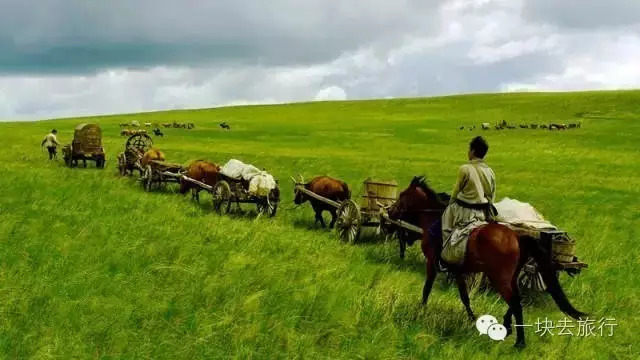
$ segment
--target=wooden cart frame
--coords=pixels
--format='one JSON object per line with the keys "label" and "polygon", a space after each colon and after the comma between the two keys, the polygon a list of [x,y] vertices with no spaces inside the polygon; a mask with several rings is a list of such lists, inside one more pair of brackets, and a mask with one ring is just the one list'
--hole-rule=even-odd
{"label": "wooden cart frame", "polygon": [[169,163],[164,161],[154,160],[150,160],[146,167],[144,169],[143,174],[140,179],[143,187],[147,192],[151,191],[154,183],[158,187],[170,182],[179,183],[186,169],[182,164]]}
{"label": "wooden cart frame", "polygon": [[74,130],[74,137],[71,143],[64,146],[62,150],[65,163],[68,167],[78,167],[78,160],[82,160],[85,168],[87,167],[86,161],[89,160],[95,162],[97,168],[104,168],[106,161],[105,154],[102,143],[102,135],[100,126],[96,124],[83,123],[76,126]]}
{"label": "wooden cart frame", "polygon": [[153,141],[151,137],[146,134],[136,134],[131,136],[130,136],[125,144],[125,150],[118,155],[118,170],[121,175],[132,175],[134,170],[138,170],[142,178],[145,169],[141,166],[140,161],[144,153],[153,147]]}
{"label": "wooden cart frame", "polygon": [[214,211],[220,214],[226,214],[231,212],[232,203],[236,204],[238,210],[241,210],[240,204],[256,204],[258,216],[265,214],[271,217],[276,215],[278,206],[280,201],[280,193],[277,179],[275,189],[271,190],[267,196],[256,196],[248,192],[249,181],[234,179],[219,173],[218,174],[219,178],[213,186],[209,185],[183,175],[181,177],[183,181],[188,181],[198,186],[203,190],[212,194],[212,204]]}

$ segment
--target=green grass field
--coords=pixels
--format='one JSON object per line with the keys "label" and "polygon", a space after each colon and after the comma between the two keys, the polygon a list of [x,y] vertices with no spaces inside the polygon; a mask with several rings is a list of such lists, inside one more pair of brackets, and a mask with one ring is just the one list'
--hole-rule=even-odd
{"label": "green grass field", "polygon": [[[293,358],[440,359],[638,359],[640,324],[638,229],[640,225],[640,91],[614,92],[495,94],[416,99],[239,107],[33,122],[0,123],[0,352],[2,358],[142,358],[165,359],[222,358],[263,359]],[[497,174],[498,199],[506,196],[529,202],[578,241],[577,255],[590,266],[574,279],[561,274],[562,285],[575,306],[596,318],[615,318],[614,336],[556,336],[535,334],[535,325],[525,329],[528,346],[523,352],[513,349],[513,336],[500,343],[480,335],[467,319],[456,288],[439,275],[426,309],[420,303],[424,264],[418,244],[410,248],[404,261],[398,258],[398,244],[367,237],[355,246],[341,243],[332,231],[315,228],[310,205],[293,210],[291,175],[331,175],[347,181],[358,198],[365,177],[397,181],[403,190],[414,175],[425,174],[436,191],[451,191],[458,166],[465,162],[468,141],[476,134],[483,134],[491,144],[487,160]],[[127,138],[120,137],[118,123],[133,120],[143,122],[195,122],[195,130],[163,129],[165,136],[154,140],[170,161],[185,163],[201,157],[222,164],[232,157],[267,169],[280,180],[283,202],[275,219],[214,215],[209,195],[202,193],[200,205],[178,193],[175,184],[147,194],[134,178],[119,177],[115,161]],[[100,123],[107,157],[106,169],[67,169],[61,160],[49,162],[39,146],[42,138],[54,126],[63,145],[71,141],[74,125],[87,121]],[[582,122],[582,128],[559,132],[545,130],[459,131],[459,126],[504,120],[515,123]],[[555,323],[565,317],[548,296],[541,296],[523,310],[527,325],[547,317]],[[491,314],[501,320],[507,305],[493,292],[471,294],[471,304],[477,315]],[[216,126],[222,120],[232,125],[231,132]]]}

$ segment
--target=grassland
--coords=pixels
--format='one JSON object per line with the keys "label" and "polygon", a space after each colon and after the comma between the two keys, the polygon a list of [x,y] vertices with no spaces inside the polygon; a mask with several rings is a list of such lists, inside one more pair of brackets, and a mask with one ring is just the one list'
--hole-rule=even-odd
{"label": "grassland", "polygon": [[[638,229],[640,225],[640,120],[640,91],[617,92],[494,94],[421,99],[298,104],[168,112],[22,123],[0,123],[0,358],[138,358],[171,359],[213,358],[478,359],[637,359],[640,353],[637,342],[640,324]],[[357,197],[364,178],[396,179],[404,189],[413,175],[425,174],[435,189],[449,192],[471,136],[482,133],[491,145],[487,160],[498,175],[498,199],[507,196],[532,203],[547,217],[578,240],[578,255],[590,267],[576,278],[561,275],[563,286],[575,305],[596,318],[612,317],[618,325],[612,337],[538,336],[533,326],[525,330],[529,346],[521,353],[512,348],[513,337],[499,343],[480,336],[466,317],[454,286],[448,285],[440,275],[426,309],[419,305],[424,259],[415,245],[401,261],[396,244],[367,239],[355,245],[341,244],[332,232],[314,227],[309,205],[293,210],[290,176],[327,174],[347,180]],[[203,194],[200,205],[176,193],[175,186],[146,194],[134,178],[118,177],[114,159],[124,146],[117,123],[132,121],[149,122],[195,122],[196,130],[170,129],[154,142],[174,163],[203,158],[222,163],[233,157],[268,169],[282,182],[283,207],[274,219],[212,215],[208,196]],[[63,143],[71,142],[74,125],[86,121],[101,123],[108,158],[106,170],[65,168],[61,161],[48,161],[39,146],[43,136],[55,126]],[[582,120],[582,128],[563,132],[543,130],[459,131],[458,126],[503,120],[520,123]],[[493,292],[472,294],[471,304],[477,314],[493,314],[500,319],[507,307]],[[545,295],[524,310],[527,324],[546,317],[556,322],[565,317]],[[217,125],[222,120],[232,125],[232,131],[222,131]]]}

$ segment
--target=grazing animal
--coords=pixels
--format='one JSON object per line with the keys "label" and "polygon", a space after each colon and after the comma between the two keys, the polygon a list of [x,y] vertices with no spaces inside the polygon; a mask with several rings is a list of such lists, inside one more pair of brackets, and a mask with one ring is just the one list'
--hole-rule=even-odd
{"label": "grazing animal", "polygon": [[[475,320],[476,316],[471,309],[464,274],[483,272],[494,288],[508,305],[508,309],[503,319],[508,336],[512,333],[512,317],[515,317],[516,327],[516,339],[515,346],[521,348],[525,346],[523,314],[518,286],[518,276],[522,268],[531,256],[537,262],[541,276],[548,287],[548,291],[561,311],[575,319],[587,316],[574,307],[569,301],[560,284],[550,255],[537,240],[526,236],[520,237],[507,226],[492,222],[474,229],[469,238],[464,262],[460,265],[447,265],[454,276],[458,287],[461,300],[470,319]],[[389,216],[393,219],[405,219],[409,216],[417,217],[423,231],[421,247],[426,260],[426,279],[423,289],[422,305],[426,304],[438,271],[438,264],[443,261],[440,256],[442,248],[442,241],[441,237],[431,235],[429,231],[431,226],[443,213],[446,207],[437,199],[437,195],[427,184],[423,176],[414,178],[408,188],[401,192],[398,199],[389,210]]]}
{"label": "grazing animal", "polygon": [[481,125],[483,130],[487,130],[490,129],[490,124],[488,123],[482,123]]}
{"label": "grazing animal", "polygon": [[131,131],[127,129],[123,129],[125,130],[121,130],[120,133],[121,136],[126,136],[131,135]]}
{"label": "grazing animal", "polygon": [[163,123],[162,126],[166,128],[172,127],[171,126],[172,124],[170,123]]}
{"label": "grazing animal", "polygon": [[152,160],[163,161],[165,161],[165,154],[157,149],[153,148],[144,153],[140,162],[142,167],[145,168],[149,165]]}
{"label": "grazing animal", "polygon": [[130,125],[126,123],[120,123],[119,125],[122,129],[122,127],[126,127]]}
{"label": "grazing animal", "polygon": [[506,127],[509,129],[516,129],[516,126],[514,125],[507,125]]}
{"label": "grazing animal", "polygon": [[503,128],[501,126],[497,125],[495,125],[495,129],[498,130],[502,130]]}
{"label": "grazing animal", "polygon": [[532,129],[537,129],[538,127],[538,125],[536,124],[531,124],[530,127]]}
{"label": "grazing animal", "polygon": [[307,195],[298,189],[297,187],[301,185],[306,189],[322,197],[338,202],[340,202],[351,198],[351,192],[347,184],[340,180],[327,176],[318,176],[305,183],[301,175],[299,183],[292,177],[291,178],[294,184],[294,203],[297,205],[303,204],[308,199],[315,213],[315,223],[319,222],[324,229],[326,225],[322,215],[322,211],[329,211],[332,217],[329,227],[333,228],[337,219],[336,209],[333,207]]}
{"label": "grazing animal", "polygon": [[193,129],[195,127],[194,123],[187,123],[187,129]]}
{"label": "grazing animal", "polygon": [[464,126],[460,126],[459,129],[459,130],[463,130],[465,127]]}
{"label": "grazing animal", "polygon": [[528,128],[530,127],[526,124],[520,124],[519,127],[522,128]]}
{"label": "grazing animal", "polygon": [[[203,160],[194,160],[188,167],[185,175],[190,178],[204,183],[210,186],[214,186],[218,180],[218,177],[221,167],[214,163]],[[199,202],[199,193],[201,189],[199,186],[183,179],[180,179],[180,193],[185,194],[190,189],[192,189],[192,198]]]}
{"label": "grazing animal", "polygon": [[541,126],[540,124],[540,128],[545,129],[549,128],[548,127],[546,124],[542,124]]}
{"label": "grazing animal", "polygon": [[563,130],[567,128],[568,127],[564,124],[560,124],[552,123],[549,127],[550,131],[552,129]]}
{"label": "grazing animal", "polygon": [[224,129],[230,130],[231,129],[229,125],[227,124],[225,123],[227,122],[222,122],[224,123],[220,123],[219,126]]}
{"label": "grazing animal", "polygon": [[146,124],[145,122],[145,127],[151,127],[152,124],[147,122]]}
{"label": "grazing animal", "polygon": [[154,135],[157,136],[163,136],[163,134],[159,128],[155,128],[153,131]]}

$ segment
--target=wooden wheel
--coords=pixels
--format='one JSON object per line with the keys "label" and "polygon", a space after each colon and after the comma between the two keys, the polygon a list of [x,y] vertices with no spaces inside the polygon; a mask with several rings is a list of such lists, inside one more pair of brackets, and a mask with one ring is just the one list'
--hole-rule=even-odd
{"label": "wooden wheel", "polygon": [[215,211],[221,214],[225,214],[230,211],[231,203],[231,189],[229,184],[226,181],[222,180],[215,184],[213,191],[213,207]]}
{"label": "wooden wheel", "polygon": [[341,240],[346,242],[353,243],[359,238],[361,227],[361,214],[358,205],[352,200],[345,200],[340,206],[337,211],[336,229]]}
{"label": "wooden wheel", "polygon": [[272,196],[268,196],[263,199],[261,199],[257,202],[257,206],[258,214],[262,214],[265,213],[271,217],[275,216],[275,215],[277,211],[278,202]]}
{"label": "wooden wheel", "polygon": [[126,175],[127,170],[126,155],[124,152],[121,152],[118,156],[118,168],[119,172],[122,176]]}
{"label": "wooden wheel", "polygon": [[136,134],[129,137],[126,143],[125,148],[127,150],[134,151],[138,150],[144,153],[151,148],[153,144],[153,140],[150,136],[146,134],[140,133],[141,134]]}
{"label": "wooden wheel", "polygon": [[149,192],[151,191],[151,187],[153,180],[152,169],[150,165],[146,165],[148,166],[144,169],[143,177],[142,175],[141,181],[145,191]]}

